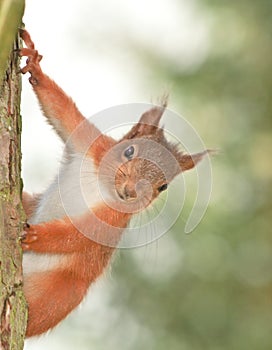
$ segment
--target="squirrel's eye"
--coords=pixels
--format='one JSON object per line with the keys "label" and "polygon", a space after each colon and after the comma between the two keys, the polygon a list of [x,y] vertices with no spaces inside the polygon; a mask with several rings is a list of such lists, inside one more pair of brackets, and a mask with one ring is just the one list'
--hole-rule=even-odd
{"label": "squirrel's eye", "polygon": [[164,191],[168,188],[168,184],[166,183],[164,184],[158,188],[159,193],[160,192]]}
{"label": "squirrel's eye", "polygon": [[124,155],[128,160],[132,159],[132,158],[134,154],[134,148],[135,147],[131,146],[129,147],[124,151]]}

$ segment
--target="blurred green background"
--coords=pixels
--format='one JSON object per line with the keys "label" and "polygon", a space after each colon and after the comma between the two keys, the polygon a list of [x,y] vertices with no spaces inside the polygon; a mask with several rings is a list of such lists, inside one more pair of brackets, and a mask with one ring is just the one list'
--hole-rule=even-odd
{"label": "blurred green background", "polygon": [[[140,41],[129,38],[124,44],[132,55],[142,73],[138,79],[137,85],[152,94],[166,86],[170,86],[170,107],[182,113],[194,126],[208,147],[218,147],[222,152],[213,159],[213,193],[206,215],[191,235],[184,235],[184,221],[187,216],[183,213],[172,229],[157,242],[146,247],[132,250],[120,250],[109,273],[94,289],[104,306],[94,306],[98,297],[89,297],[87,303],[48,337],[48,345],[53,349],[58,340],[61,348],[73,348],[102,350],[109,349],[189,350],[272,349],[272,289],[271,188],[272,166],[269,152],[272,148],[271,128],[272,120],[272,73],[272,2],[268,0],[250,0],[224,1],[201,0],[193,2],[196,10],[206,22],[207,30],[207,42],[203,54],[183,63],[182,57],[166,55],[156,51],[152,45],[141,45]],[[178,13],[182,13],[182,2],[174,1]],[[189,192],[184,213],[189,211],[191,201]],[[32,348],[38,348],[43,339],[31,344]],[[166,31],[164,41],[173,34]],[[178,52],[179,41],[175,43]]]}
{"label": "blurred green background", "polygon": [[[120,333],[129,334],[127,318],[134,317],[139,326],[138,334],[127,347],[119,346],[124,349],[257,349],[272,349],[272,266],[271,191],[272,159],[268,151],[272,149],[271,127],[272,123],[272,73],[272,1],[234,1],[199,1],[199,5],[211,20],[210,48],[206,59],[194,70],[181,69],[152,52],[144,49],[144,64],[150,68],[150,73],[158,86],[166,80],[172,84],[174,102],[178,107],[180,95],[182,99],[182,108],[187,110],[186,116],[194,125],[206,143],[220,148],[222,153],[213,160],[214,188],[211,203],[204,219],[194,232],[188,236],[183,235],[183,224],[180,219],[163,241],[167,240],[166,249],[163,242],[158,243],[158,249],[165,249],[164,255],[156,264],[162,265],[163,274],[154,274],[144,271],[148,262],[142,255],[142,269],[130,252],[121,252],[126,257],[117,261],[114,271],[113,305],[120,304]],[[182,259],[172,262],[174,254],[182,255]],[[116,330],[113,325],[109,335],[114,337]]]}

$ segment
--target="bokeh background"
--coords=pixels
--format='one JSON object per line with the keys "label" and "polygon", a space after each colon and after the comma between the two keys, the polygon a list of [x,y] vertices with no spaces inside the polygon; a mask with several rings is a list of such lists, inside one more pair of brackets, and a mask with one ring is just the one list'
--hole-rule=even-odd
{"label": "bokeh background", "polygon": [[[171,230],[159,240],[147,247],[119,251],[106,275],[92,287],[84,303],[59,326],[47,335],[26,341],[26,350],[43,349],[119,349],[130,350],[147,349],[166,350],[240,349],[263,350],[272,348],[272,293],[271,186],[272,168],[270,151],[272,147],[271,129],[272,47],[272,2],[268,0],[217,1],[213,0],[143,0],[133,1],[80,0],[75,1],[27,1],[24,21],[44,58],[42,62],[44,70],[58,82],[73,98],[86,116],[113,105],[131,102],[150,102],[166,90],[170,91],[170,108],[186,117],[199,133],[207,146],[219,148],[222,153],[213,159],[213,192],[206,215],[191,235],[184,234],[185,221],[195,194],[189,187],[183,212]],[[56,172],[62,149],[59,141],[41,116],[37,103],[25,76],[24,80],[22,105],[23,123],[23,175],[26,190],[37,192],[45,189]],[[186,177],[188,184],[195,175],[191,172]]]}

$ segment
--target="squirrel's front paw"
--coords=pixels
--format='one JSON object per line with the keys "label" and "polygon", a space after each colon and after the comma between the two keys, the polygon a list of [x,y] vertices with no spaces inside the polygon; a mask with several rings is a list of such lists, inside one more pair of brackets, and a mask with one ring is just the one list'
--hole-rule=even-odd
{"label": "squirrel's front paw", "polygon": [[24,226],[23,230],[24,230],[22,235],[21,242],[22,248],[24,251],[31,250],[32,250],[32,247],[33,243],[37,241],[38,237],[37,233],[35,229],[35,226],[30,226],[30,225],[26,223]]}
{"label": "squirrel's front paw", "polygon": [[20,34],[27,47],[25,48],[19,49],[18,52],[21,57],[25,56],[27,57],[26,66],[22,68],[21,68],[20,72],[24,74],[28,72],[32,75],[31,76],[29,80],[32,85],[37,85],[39,78],[40,73],[41,75],[41,69],[39,63],[41,61],[42,57],[35,48],[34,44],[29,34],[26,30],[20,29]]}

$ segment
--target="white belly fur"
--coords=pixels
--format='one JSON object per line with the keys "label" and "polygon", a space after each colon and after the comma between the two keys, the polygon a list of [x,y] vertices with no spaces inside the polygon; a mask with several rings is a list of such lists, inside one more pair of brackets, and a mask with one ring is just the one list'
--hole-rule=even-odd
{"label": "white belly fur", "polygon": [[[102,201],[101,192],[104,199],[109,199],[110,195],[106,188],[98,184],[96,170],[95,166],[90,158],[86,159],[82,163],[82,157],[78,155],[63,164],[58,175],[53,182],[41,197],[36,211],[28,221],[31,224],[35,224],[61,218],[65,216],[76,216],[84,213],[88,208],[92,208]],[[24,274],[28,274],[52,270],[59,266],[65,257],[64,254],[43,254],[31,252],[26,252],[23,257],[23,268]]]}

